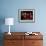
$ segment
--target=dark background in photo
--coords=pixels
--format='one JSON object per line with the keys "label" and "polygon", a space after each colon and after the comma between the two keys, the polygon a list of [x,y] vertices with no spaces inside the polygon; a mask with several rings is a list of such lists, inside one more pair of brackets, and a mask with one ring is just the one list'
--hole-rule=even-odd
{"label": "dark background in photo", "polygon": [[21,20],[33,20],[33,11],[21,11]]}

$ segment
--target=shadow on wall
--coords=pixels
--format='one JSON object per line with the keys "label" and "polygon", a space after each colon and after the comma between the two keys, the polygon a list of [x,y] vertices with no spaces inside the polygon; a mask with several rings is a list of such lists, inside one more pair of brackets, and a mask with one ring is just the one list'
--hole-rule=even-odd
{"label": "shadow on wall", "polygon": [[5,17],[4,16],[0,16],[0,33],[2,33],[2,27],[5,23]]}
{"label": "shadow on wall", "polygon": [[0,46],[3,46],[3,34],[5,33],[2,33],[2,26],[5,22],[5,17],[4,16],[0,16]]}

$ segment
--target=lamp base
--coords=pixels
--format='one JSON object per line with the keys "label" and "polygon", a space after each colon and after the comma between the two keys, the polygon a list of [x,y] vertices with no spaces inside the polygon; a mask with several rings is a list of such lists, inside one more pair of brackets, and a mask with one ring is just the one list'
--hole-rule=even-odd
{"label": "lamp base", "polygon": [[8,32],[9,35],[12,35],[10,34],[12,33]]}

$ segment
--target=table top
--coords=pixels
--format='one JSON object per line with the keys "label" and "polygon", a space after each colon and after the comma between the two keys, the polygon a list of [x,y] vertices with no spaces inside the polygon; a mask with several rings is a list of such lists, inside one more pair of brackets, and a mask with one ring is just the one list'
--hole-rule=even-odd
{"label": "table top", "polygon": [[[7,39],[43,39],[43,35],[39,32],[31,32],[33,33],[28,35],[24,33],[28,33],[26,32],[11,32],[11,35],[9,35],[6,31],[4,34],[4,38]],[[35,35],[35,33],[37,34],[39,35]]]}

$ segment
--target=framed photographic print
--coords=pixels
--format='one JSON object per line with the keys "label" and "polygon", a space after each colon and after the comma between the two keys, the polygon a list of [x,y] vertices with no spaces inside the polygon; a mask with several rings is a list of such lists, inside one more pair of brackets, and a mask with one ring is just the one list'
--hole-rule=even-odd
{"label": "framed photographic print", "polygon": [[18,19],[19,17],[19,22],[27,22],[25,23],[30,22],[35,22],[35,9],[19,9],[18,12],[18,16],[19,14]]}

